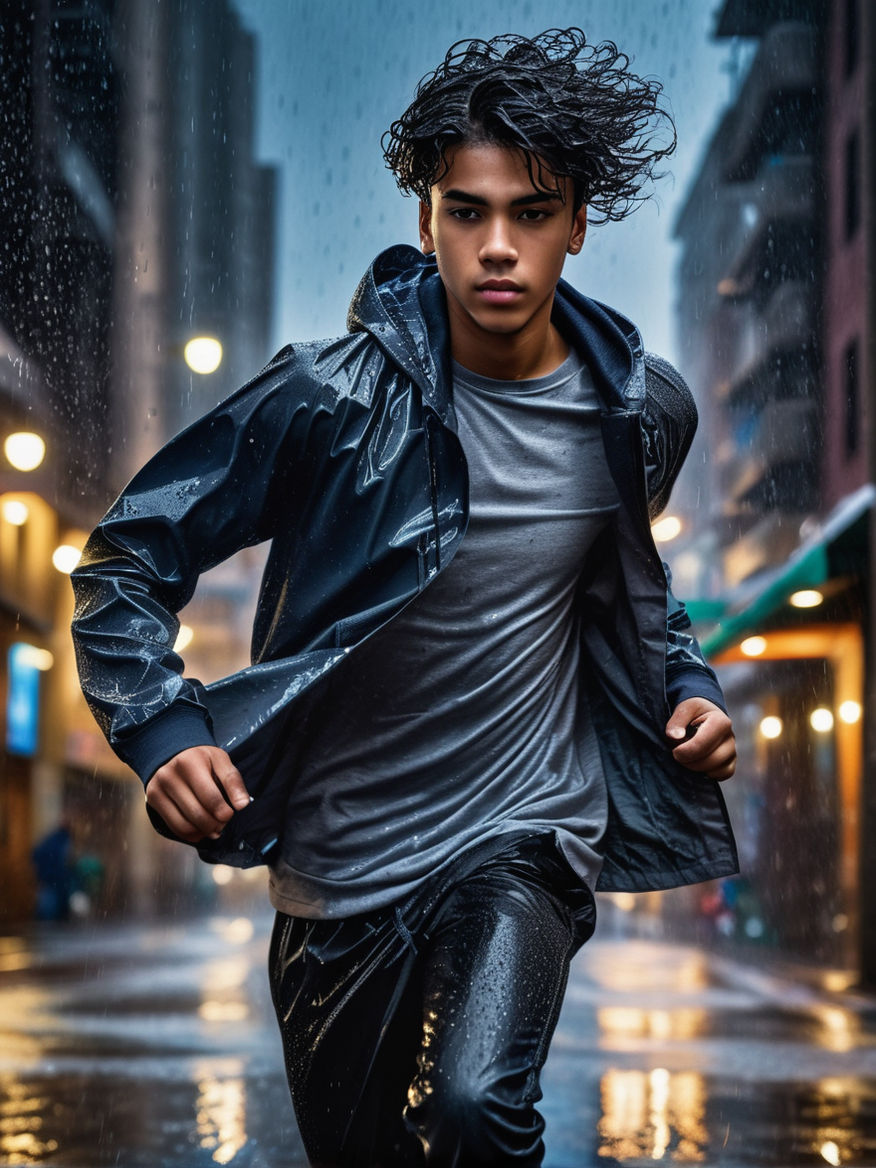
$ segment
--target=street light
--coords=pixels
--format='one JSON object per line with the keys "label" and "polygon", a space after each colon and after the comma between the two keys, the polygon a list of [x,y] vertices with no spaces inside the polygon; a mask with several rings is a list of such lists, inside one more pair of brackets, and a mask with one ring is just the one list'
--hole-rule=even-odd
{"label": "street light", "polygon": [[222,360],[223,349],[219,340],[210,336],[198,336],[189,340],[184,347],[184,357],[187,364],[193,371],[203,375],[207,375],[214,372],[219,366]]}
{"label": "street light", "polygon": [[174,645],[174,652],[179,653],[183,652],[193,640],[194,632],[191,626],[181,622]]}
{"label": "street light", "polygon": [[5,521],[11,525],[18,527],[22,526],[26,523],[29,516],[29,508],[21,499],[8,498],[3,500],[0,513]]}
{"label": "street light", "polygon": [[57,547],[52,555],[52,562],[55,569],[63,574],[70,574],[78,563],[82,553],[81,549],[69,544],[62,544]]}
{"label": "street light", "polygon": [[826,733],[833,729],[834,723],[834,719],[832,711],[826,707],[819,707],[811,712],[809,721],[813,729],[818,733]]}
{"label": "street light", "polygon": [[22,431],[9,434],[4,443],[4,453],[9,463],[16,469],[22,471],[32,471],[39,467],[44,459],[46,448],[45,443],[41,436],[33,432]]}
{"label": "street light", "polygon": [[760,731],[763,736],[768,739],[776,739],[781,736],[783,729],[783,725],[782,721],[778,716],[770,715],[763,718],[760,724]]}
{"label": "street light", "polygon": [[656,542],[667,542],[676,538],[681,532],[683,525],[681,519],[676,516],[668,515],[655,522],[651,527],[652,536]]}
{"label": "street light", "polygon": [[823,593],[816,589],[803,589],[795,592],[789,597],[789,601],[792,606],[799,608],[806,608],[817,607],[823,602],[824,598]]}

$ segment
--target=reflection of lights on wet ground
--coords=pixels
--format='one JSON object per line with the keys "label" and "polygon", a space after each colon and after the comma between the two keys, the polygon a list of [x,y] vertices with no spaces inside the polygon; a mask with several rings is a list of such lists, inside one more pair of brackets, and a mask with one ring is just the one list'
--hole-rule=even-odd
{"label": "reflection of lights on wet ground", "polygon": [[609,1070],[601,1080],[602,1115],[598,1127],[600,1139],[599,1156],[618,1160],[647,1158],[658,1162],[666,1157],[675,1163],[696,1163],[705,1161],[708,1145],[708,1134],[705,1123],[706,1091],[704,1077],[692,1071],[674,1074],[664,1068],[655,1068],[648,1072],[635,1070],[625,1071]]}
{"label": "reflection of lights on wet ground", "polygon": [[833,1141],[826,1141],[819,1150],[822,1157],[827,1163],[832,1165],[836,1168],[841,1164],[840,1150],[837,1144]]}
{"label": "reflection of lights on wet ground", "polygon": [[213,991],[240,987],[245,983],[250,969],[250,963],[243,957],[233,957],[208,962],[204,970],[204,983]]}
{"label": "reflection of lights on wet ground", "polygon": [[823,1005],[815,1005],[812,1010],[821,1027],[817,1040],[823,1048],[837,1052],[845,1052],[855,1048],[860,1021],[849,1011],[839,1007]]}
{"label": "reflection of lights on wet ground", "polygon": [[610,989],[612,993],[654,993],[664,989],[674,994],[694,993],[707,988],[709,984],[708,966],[703,954],[680,946],[673,953],[671,961],[656,960],[653,946],[630,939],[616,942],[602,942],[603,960],[592,970],[591,975],[598,984]]}
{"label": "reflection of lights on wet ground", "polygon": [[250,1012],[248,1006],[245,1002],[233,1001],[222,1001],[211,999],[205,1001],[199,1006],[198,1015],[206,1021],[215,1022],[225,1022],[242,1021],[249,1017]]}
{"label": "reflection of lights on wet ground", "polygon": [[[198,1009],[199,1017],[208,1022],[236,1022],[243,1021],[250,1017],[250,1005],[241,991],[250,973],[251,965],[245,956],[239,955],[211,962],[204,968],[204,997]],[[244,917],[231,921],[212,921],[213,928],[230,944],[244,943],[253,936],[253,924]]]}
{"label": "reflection of lights on wet ground", "polygon": [[239,917],[231,920],[223,919],[218,919],[211,921],[211,930],[221,936],[223,940],[229,944],[246,944],[254,937],[254,927],[250,918]]}
{"label": "reflection of lights on wet ground", "polygon": [[[43,1116],[49,1106],[49,1099],[31,1094],[28,1088],[11,1076],[1,1076],[0,1081],[0,1153],[5,1163],[24,1165],[39,1163],[52,1153],[58,1150],[58,1141],[54,1139],[44,1139],[38,1134],[44,1125]],[[6,1160],[6,1156],[15,1158]]]}
{"label": "reflection of lights on wet ground", "polygon": [[647,1009],[636,1007],[605,1007],[597,1010],[597,1022],[600,1034],[610,1041],[610,1045],[614,1047],[625,1039],[642,1039],[669,1040],[690,1039],[701,1035],[705,1032],[707,1020],[706,1011],[700,1008],[684,1008],[671,1010]]}
{"label": "reflection of lights on wet ground", "polygon": [[200,1146],[208,1150],[212,1149],[212,1158],[215,1163],[224,1165],[230,1163],[247,1142],[246,1123],[246,1087],[243,1075],[243,1064],[238,1060],[234,1060],[237,1072],[234,1077],[220,1079],[214,1074],[199,1076],[197,1083],[198,1095],[196,1105],[197,1128]]}

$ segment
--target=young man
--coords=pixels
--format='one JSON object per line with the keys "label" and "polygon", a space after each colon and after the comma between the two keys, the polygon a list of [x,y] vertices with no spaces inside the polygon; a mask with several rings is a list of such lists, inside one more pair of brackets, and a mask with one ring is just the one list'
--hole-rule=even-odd
{"label": "young man", "polygon": [[[559,280],[566,255],[582,249],[588,218],[621,219],[668,148],[652,145],[659,85],[635,77],[612,44],[591,49],[578,29],[457,44],[389,134],[385,154],[403,190],[419,195],[421,250],[397,246],[377,258],[354,297],[346,337],[285,348],[258,377],[163,449],[133,481],[92,536],[76,574],[76,636],[85,691],[114,748],[141,774],[154,824],[217,862],[268,865],[277,920],[270,955],[271,982],[299,1126],[314,1165],[541,1164],[540,1074],[559,1010],[571,956],[594,929],[594,888],[656,889],[733,873],[736,856],[717,782],[734,771],[734,738],[715,676],[705,664],[651,541],[648,520],[664,506],[693,434],[696,410],[677,372],[646,354],[632,324]],[[273,539],[254,628],[252,667],[207,689],[182,677],[174,614],[190,598],[199,573],[242,546]]]}

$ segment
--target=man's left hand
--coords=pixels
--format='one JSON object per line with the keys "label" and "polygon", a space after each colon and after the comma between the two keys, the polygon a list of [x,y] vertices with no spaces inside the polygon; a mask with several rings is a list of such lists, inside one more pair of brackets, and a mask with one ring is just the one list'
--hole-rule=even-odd
{"label": "man's left hand", "polygon": [[712,779],[726,780],[734,774],[736,763],[736,747],[731,721],[727,714],[710,700],[694,697],[681,702],[676,708],[666,726],[665,732],[670,741],[678,742],[672,752],[676,761],[687,768],[704,774]]}

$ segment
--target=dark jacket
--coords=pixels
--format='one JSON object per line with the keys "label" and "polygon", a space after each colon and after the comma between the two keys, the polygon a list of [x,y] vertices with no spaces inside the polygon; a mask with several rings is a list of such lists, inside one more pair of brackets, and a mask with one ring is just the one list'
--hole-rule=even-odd
{"label": "dark jacket", "polygon": [[[229,750],[256,801],[233,817],[220,839],[197,845],[204,858],[247,867],[269,856],[282,823],[285,789],[271,760],[292,750],[302,710],[332,668],[418,594],[451,559],[467,527],[467,468],[454,428],[445,295],[433,261],[406,245],[381,253],[361,283],[350,308],[348,336],[284,348],[257,377],[164,447],[132,481],[92,535],[73,578],[77,601],[74,632],[83,690],[112,747],[144,779],[184,747],[216,742]],[[589,364],[602,402],[606,456],[622,503],[588,562],[595,566],[579,585],[583,643],[581,697],[593,709],[606,771],[610,807],[601,888],[632,890],[669,887],[735,872],[735,846],[718,784],[675,764],[662,730],[680,700],[699,695],[724,706],[720,689],[690,633],[685,609],[673,597],[650,534],[649,519],[664,507],[695,430],[696,410],[683,380],[667,363],[644,355],[639,335],[627,319],[559,283],[554,322]],[[190,599],[199,575],[238,549],[272,539],[253,632],[252,666],[206,688],[181,676],[182,662],[173,651],[177,611]]]}

